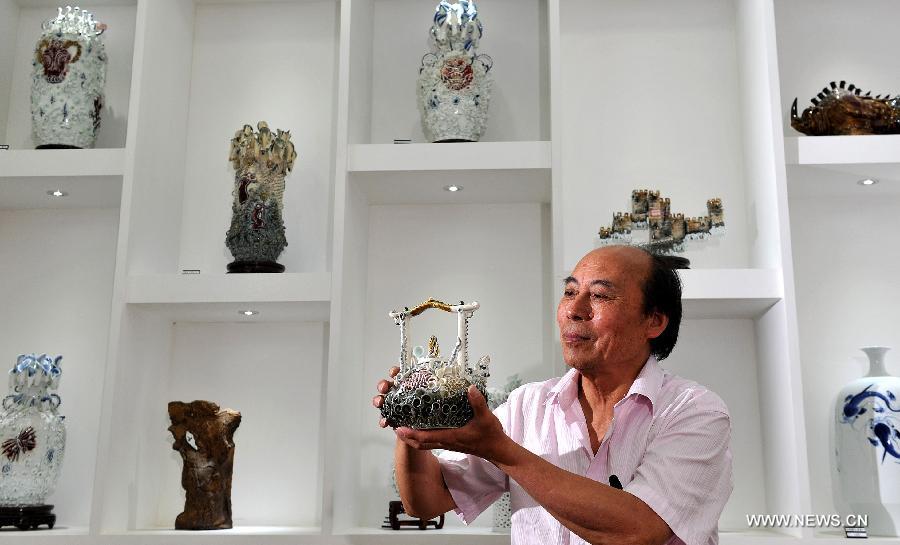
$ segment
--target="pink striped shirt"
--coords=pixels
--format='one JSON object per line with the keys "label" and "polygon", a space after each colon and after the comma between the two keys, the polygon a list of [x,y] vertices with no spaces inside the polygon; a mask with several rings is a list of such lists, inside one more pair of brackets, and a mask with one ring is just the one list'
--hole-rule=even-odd
{"label": "pink striped shirt", "polygon": [[[592,452],[585,418],[578,399],[579,372],[573,369],[560,378],[524,385],[513,392],[506,403],[494,411],[509,436],[522,446],[553,464],[573,473],[607,484],[611,475],[616,475],[626,491],[641,499],[665,521],[676,535],[667,544],[714,545],[718,543],[717,521],[733,489],[730,443],[730,419],[726,405],[716,394],[696,383],[676,376],[661,368],[652,356],[632,384],[626,396],[615,405],[613,419],[596,454]],[[457,513],[467,525],[507,490],[511,496],[512,522],[511,542],[515,545],[580,544],[587,543],[567,529],[494,465],[478,457],[446,451],[439,456],[444,479],[457,506]]]}

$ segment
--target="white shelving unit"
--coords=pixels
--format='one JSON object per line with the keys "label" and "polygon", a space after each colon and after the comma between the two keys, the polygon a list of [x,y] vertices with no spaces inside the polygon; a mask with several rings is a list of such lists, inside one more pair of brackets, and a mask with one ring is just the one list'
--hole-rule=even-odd
{"label": "white shelving unit", "polygon": [[[844,30],[874,23],[883,42],[867,74],[879,74],[894,67],[891,21],[898,8],[885,0],[866,0],[864,10],[831,1],[720,0],[485,0],[479,5],[486,32],[480,49],[495,59],[489,128],[480,144],[424,144],[415,103],[415,78],[433,5],[411,0],[98,0],[85,7],[109,23],[107,104],[97,150],[28,151],[30,57],[39,22],[55,11],[48,0],[0,0],[0,141],[14,148],[0,153],[0,297],[18,311],[0,322],[0,359],[11,362],[19,351],[54,350],[67,356],[62,394],[71,432],[65,470],[54,498],[60,527],[45,532],[0,532],[0,541],[30,544],[309,543],[371,545],[392,543],[499,544],[510,538],[490,531],[489,514],[465,528],[451,514],[441,532],[393,532],[379,529],[387,510],[392,435],[377,428],[372,389],[395,358],[397,332],[386,312],[432,297],[482,302],[472,326],[471,354],[492,356],[492,376],[540,380],[563,373],[554,315],[563,279],[636,187],[660,188],[680,212],[701,215],[710,196],[723,198],[729,234],[716,245],[688,253],[694,268],[683,271],[685,319],[679,345],[665,365],[718,391],[732,410],[735,490],[719,524],[725,545],[832,543],[844,539],[807,528],[749,529],[746,513],[830,513],[821,401],[840,387],[813,371],[822,354],[797,329],[815,330],[829,310],[817,302],[823,260],[816,252],[816,218],[840,213],[815,199],[851,195],[839,182],[847,176],[881,176],[881,224],[895,232],[887,209],[897,204],[900,156],[897,137],[798,138],[785,117],[799,86],[812,91],[851,37],[834,41],[817,57],[806,42],[815,28],[841,21]],[[225,275],[231,182],[226,149],[235,130],[261,120],[290,131],[300,154],[284,194],[288,246],[281,275]],[[235,529],[187,534],[169,529],[181,507],[180,464],[167,433],[166,402],[207,398],[242,411],[233,492]],[[452,325],[427,316],[417,330],[444,338]],[[51,186],[70,192],[68,200],[48,201]],[[830,240],[851,244],[835,225]],[[871,44],[846,49],[868,55]],[[873,81],[897,89],[900,81]]]}
{"label": "white shelving unit", "polygon": [[[893,230],[900,227],[896,213],[900,206],[900,140],[896,135],[807,137],[790,128],[790,105],[797,97],[799,110],[812,105],[808,100],[831,81],[844,80],[872,91],[872,95],[895,95],[900,86],[900,74],[891,68],[894,59],[885,49],[898,47],[897,35],[888,31],[890,19],[900,16],[900,4],[881,0],[865,2],[863,12],[835,1],[819,2],[776,2],[776,24],[780,78],[781,109],[785,138],[786,179],[789,192],[791,245],[796,275],[797,314],[807,435],[807,463],[810,476],[811,510],[815,513],[834,513],[842,509],[832,487],[829,436],[836,393],[846,383],[865,374],[868,367],[858,347],[872,345],[899,346],[900,333],[886,322],[900,299],[894,272],[900,261],[890,245]],[[839,29],[855,28],[853,40],[815,41],[809,37],[831,35]],[[821,543],[842,539],[833,529],[817,529],[814,533]],[[887,369],[895,375],[899,372],[896,354],[888,354]],[[856,183],[867,178],[877,179],[877,185],[863,186]]]}

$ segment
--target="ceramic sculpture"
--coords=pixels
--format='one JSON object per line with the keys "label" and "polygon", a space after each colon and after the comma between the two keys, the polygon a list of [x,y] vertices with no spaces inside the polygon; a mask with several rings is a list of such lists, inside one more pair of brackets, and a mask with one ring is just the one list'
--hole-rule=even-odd
{"label": "ceramic sculpture", "polygon": [[884,355],[890,349],[883,347],[862,348],[869,358],[870,369],[868,374],[847,384],[839,393],[834,408],[834,439],[833,460],[838,481],[834,486],[835,504],[850,509],[842,515],[868,514],[868,534],[879,536],[900,536],[900,423],[900,378],[889,375],[884,366]]}
{"label": "ceramic sculpture", "polygon": [[291,170],[297,156],[288,131],[271,132],[266,122],[260,120],[257,133],[249,124],[237,131],[231,142],[230,160],[235,171],[231,225],[226,236],[226,244],[236,260],[226,267],[229,273],[281,273],[286,268],[275,261],[287,245],[283,217],[283,196],[286,176]]}
{"label": "ceramic sculpture", "polygon": [[45,504],[46,499],[53,491],[58,481],[65,451],[66,439],[65,417],[58,414],[61,398],[51,390],[57,389],[61,375],[61,356],[31,355],[20,355],[9,374],[10,393],[3,399],[0,417],[0,526],[15,526],[23,530],[45,525],[53,528],[56,516],[52,513],[52,506]]}
{"label": "ceramic sculpture", "polygon": [[798,117],[797,99],[794,100],[791,109],[791,126],[801,133],[812,136],[890,134],[900,134],[900,97],[891,98],[890,95],[871,97],[871,92],[861,94],[861,89],[852,84],[847,86],[845,80],[838,83],[832,81],[829,86],[824,88],[815,98],[811,99],[812,106],[807,108]]}
{"label": "ceramic sculpture", "polygon": [[[486,379],[489,375],[488,368],[490,360],[488,356],[482,356],[475,367],[469,367],[467,344],[468,340],[468,321],[479,307],[478,303],[451,305],[430,298],[415,308],[391,312],[390,316],[400,328],[401,346],[399,361],[400,370],[391,389],[385,396],[381,411],[388,424],[394,428],[404,426],[420,429],[451,428],[464,426],[474,416],[466,392],[472,383],[486,397]],[[429,309],[437,309],[456,314],[458,332],[455,346],[450,356],[446,358],[441,356],[437,338],[432,335],[427,352],[421,345],[410,353],[409,340],[409,320]]]}
{"label": "ceramic sculpture", "polygon": [[418,78],[417,96],[425,137],[429,142],[452,142],[479,141],[486,128],[492,81],[489,73],[493,63],[490,57],[476,52],[483,30],[474,1],[461,0],[454,4],[443,0],[437,6],[430,32],[432,51],[423,57]]}
{"label": "ceramic sculpture", "polygon": [[662,197],[659,191],[637,189],[632,191],[631,212],[615,212],[611,226],[599,228],[597,246],[624,244],[636,245],[657,253],[685,252],[688,242],[708,240],[712,236],[723,236],[725,232],[724,208],[720,198],[709,199],[706,204],[707,216],[687,217],[681,213],[672,213],[670,199]]}
{"label": "ceramic sculpture", "polygon": [[181,483],[186,492],[185,510],[176,517],[175,529],[204,530],[227,529],[232,527],[231,490],[235,447],[233,436],[241,422],[241,414],[234,410],[222,409],[215,403],[208,401],[194,401],[190,403],[172,402],[168,403],[168,413],[172,423],[169,429],[174,438],[173,449],[179,452],[183,460],[183,466]]}
{"label": "ceramic sculpture", "polygon": [[43,31],[37,43],[33,65],[31,103],[33,138],[37,148],[93,148],[101,118],[107,67],[107,57],[101,36],[106,29],[106,25],[96,21],[91,13],[77,8],[59,8],[57,17],[46,21],[42,26]]}
{"label": "ceramic sculpture", "polygon": [[[505,492],[501,496],[493,505],[493,523],[492,527],[494,532],[507,533],[511,531],[511,498],[509,492]],[[507,383],[502,389],[496,388],[488,388],[488,394],[487,398],[489,408],[493,411],[507,401],[511,392],[520,386],[522,383],[517,374],[509,377]]]}

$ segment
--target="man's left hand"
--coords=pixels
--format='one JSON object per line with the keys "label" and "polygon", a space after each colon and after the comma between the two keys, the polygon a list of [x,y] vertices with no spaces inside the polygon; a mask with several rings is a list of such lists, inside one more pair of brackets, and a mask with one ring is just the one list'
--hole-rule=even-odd
{"label": "man's left hand", "polygon": [[505,433],[500,422],[489,409],[486,399],[474,386],[470,386],[467,392],[469,401],[474,413],[472,420],[462,427],[453,429],[427,430],[418,430],[406,427],[397,428],[395,432],[398,438],[411,447],[420,450],[443,449],[477,456],[495,463],[501,455],[502,450],[510,439]]}

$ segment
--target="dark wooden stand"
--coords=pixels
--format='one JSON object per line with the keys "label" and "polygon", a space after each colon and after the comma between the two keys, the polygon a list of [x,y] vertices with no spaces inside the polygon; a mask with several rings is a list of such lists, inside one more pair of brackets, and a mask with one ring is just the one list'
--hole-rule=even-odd
{"label": "dark wooden stand", "polygon": [[227,265],[227,269],[228,273],[283,273],[285,270],[285,266],[273,261],[235,261]]}
{"label": "dark wooden stand", "polygon": [[444,526],[445,515],[441,514],[436,520],[427,520],[415,518],[410,518],[407,520],[401,520],[398,516],[406,514],[401,501],[389,501],[389,515],[386,521],[385,528],[390,528],[394,530],[399,530],[403,526],[416,526],[421,530],[426,530],[432,524],[436,529],[440,529]]}
{"label": "dark wooden stand", "polygon": [[8,506],[0,506],[0,528],[7,526],[12,526],[24,531],[26,530],[37,529],[42,525],[46,525],[51,529],[55,526],[56,515],[52,513],[53,505],[40,505],[38,506],[12,507]]}

